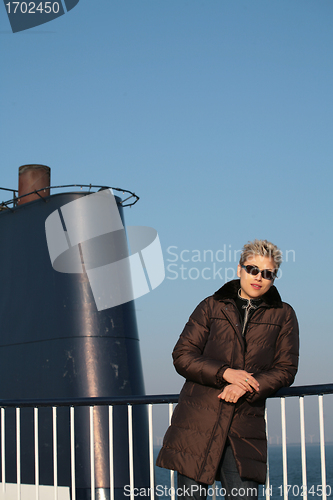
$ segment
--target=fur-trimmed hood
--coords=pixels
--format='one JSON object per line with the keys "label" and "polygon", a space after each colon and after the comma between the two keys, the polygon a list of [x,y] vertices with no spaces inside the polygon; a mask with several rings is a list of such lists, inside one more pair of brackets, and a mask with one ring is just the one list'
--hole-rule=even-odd
{"label": "fur-trimmed hood", "polygon": [[[213,298],[216,300],[222,301],[228,299],[236,300],[238,292],[240,288],[240,279],[229,281],[214,293]],[[268,307],[277,308],[283,308],[282,300],[279,293],[274,285],[264,294],[260,297],[263,301]]]}

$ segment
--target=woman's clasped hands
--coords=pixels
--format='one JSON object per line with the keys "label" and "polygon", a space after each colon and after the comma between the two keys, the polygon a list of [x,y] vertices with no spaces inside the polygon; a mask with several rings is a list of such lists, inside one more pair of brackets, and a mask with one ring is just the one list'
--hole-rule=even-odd
{"label": "woman's clasped hands", "polygon": [[223,378],[229,383],[224,388],[222,392],[217,397],[227,402],[235,403],[247,392],[259,391],[259,384],[256,379],[252,376],[253,374],[246,371],[237,369],[227,368],[224,373]]}

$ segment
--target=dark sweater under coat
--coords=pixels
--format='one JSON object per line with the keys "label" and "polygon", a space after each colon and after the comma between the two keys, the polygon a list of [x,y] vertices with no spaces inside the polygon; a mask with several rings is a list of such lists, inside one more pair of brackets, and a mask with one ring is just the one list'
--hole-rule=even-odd
{"label": "dark sweater under coat", "polygon": [[[263,483],[266,477],[267,446],[264,416],[266,398],[282,387],[291,385],[297,371],[299,346],[297,317],[291,306],[281,301],[280,295],[274,285],[263,297],[260,305],[253,313],[246,328],[246,344],[242,335],[242,328],[235,302],[240,285],[239,279],[227,283],[212,296],[205,299],[197,307],[189,319],[173,351],[174,364],[177,372],[186,379],[173,415],[171,424],[165,435],[162,448],[157,459],[157,466],[175,470],[202,483],[212,484],[216,478],[217,470],[227,438],[229,438],[241,477]],[[217,397],[226,383],[222,378],[225,370],[229,368],[243,369],[253,374],[260,385],[260,392],[247,393],[235,404],[222,401]]]}

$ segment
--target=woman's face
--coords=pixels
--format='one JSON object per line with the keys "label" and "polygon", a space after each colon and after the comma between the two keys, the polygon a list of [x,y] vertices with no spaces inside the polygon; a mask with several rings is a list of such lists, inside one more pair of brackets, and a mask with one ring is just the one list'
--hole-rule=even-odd
{"label": "woman's face", "polygon": [[[240,279],[241,289],[241,297],[248,299],[254,299],[258,298],[267,292],[273,284],[274,280],[270,280],[264,279],[260,273],[254,276],[248,273],[245,269],[238,265],[237,274]],[[259,255],[254,255],[247,259],[244,263],[245,267],[247,265],[255,266],[261,270],[267,270],[274,271],[275,267],[273,259],[268,257],[264,257]]]}

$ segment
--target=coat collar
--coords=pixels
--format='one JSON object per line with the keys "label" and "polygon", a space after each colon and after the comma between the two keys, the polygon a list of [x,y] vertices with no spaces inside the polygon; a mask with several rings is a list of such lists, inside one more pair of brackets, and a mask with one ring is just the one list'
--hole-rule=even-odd
{"label": "coat collar", "polygon": [[[238,291],[240,287],[240,280],[233,280],[228,282],[219,289],[215,293],[212,297],[216,300],[222,301],[227,299],[231,299],[235,300],[237,297]],[[263,301],[266,306],[276,308],[282,308],[282,301],[279,293],[274,285],[264,294],[260,297]]]}

